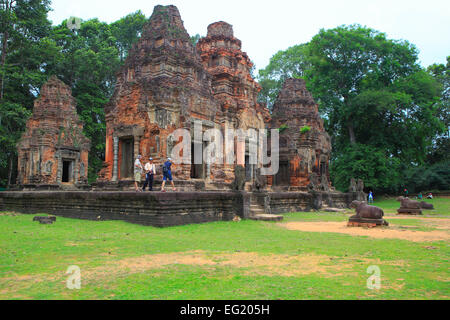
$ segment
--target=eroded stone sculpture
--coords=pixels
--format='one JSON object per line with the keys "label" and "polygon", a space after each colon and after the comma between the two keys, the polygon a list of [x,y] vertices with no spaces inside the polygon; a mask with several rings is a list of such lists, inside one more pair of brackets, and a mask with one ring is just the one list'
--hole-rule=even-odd
{"label": "eroded stone sculpture", "polygon": [[388,222],[384,220],[384,211],[378,207],[367,205],[367,203],[360,201],[353,201],[350,207],[356,209],[356,215],[352,216],[349,221],[349,226],[360,226],[364,227],[385,226],[389,226]]}
{"label": "eroded stone sculpture", "polygon": [[403,197],[399,197],[398,199],[397,197],[397,201],[401,202],[401,206],[398,210],[398,214],[405,215],[422,215],[422,207],[421,202],[413,200],[411,200],[408,198]]}

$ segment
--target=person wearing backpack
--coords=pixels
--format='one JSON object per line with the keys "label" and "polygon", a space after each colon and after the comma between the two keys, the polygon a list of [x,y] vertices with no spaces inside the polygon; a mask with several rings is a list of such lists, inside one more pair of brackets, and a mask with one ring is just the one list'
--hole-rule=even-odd
{"label": "person wearing backpack", "polygon": [[163,192],[167,192],[165,190],[165,185],[167,181],[170,181],[172,185],[173,189],[173,191],[177,191],[174,184],[171,170],[171,166],[173,165],[172,159],[171,158],[167,158],[169,159],[163,164],[163,182],[161,191]]}

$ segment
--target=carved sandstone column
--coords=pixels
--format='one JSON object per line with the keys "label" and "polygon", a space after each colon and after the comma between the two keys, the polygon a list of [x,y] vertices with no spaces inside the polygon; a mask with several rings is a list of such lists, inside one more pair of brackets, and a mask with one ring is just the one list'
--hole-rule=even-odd
{"label": "carved sandstone column", "polygon": [[57,182],[59,185],[62,181],[62,170],[63,168],[62,159],[60,151],[59,150],[56,154],[57,164]]}
{"label": "carved sandstone column", "polygon": [[119,147],[119,139],[118,137],[114,137],[113,140],[113,154],[114,152],[113,161],[113,165],[112,180],[113,182],[117,182],[118,178],[118,165]]}
{"label": "carved sandstone column", "polygon": [[135,136],[134,139],[134,156],[133,160],[136,160],[137,158],[140,153],[140,143],[141,137],[139,136]]}

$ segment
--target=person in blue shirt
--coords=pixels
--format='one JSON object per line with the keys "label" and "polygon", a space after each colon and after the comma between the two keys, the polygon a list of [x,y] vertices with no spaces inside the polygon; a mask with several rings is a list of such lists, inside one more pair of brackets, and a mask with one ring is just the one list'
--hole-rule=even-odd
{"label": "person in blue shirt", "polygon": [[174,165],[171,158],[167,158],[169,159],[163,164],[163,182],[161,191],[164,192],[165,192],[165,185],[167,181],[170,181],[173,188],[173,191],[177,191],[174,184],[171,169],[172,165]]}
{"label": "person in blue shirt", "polygon": [[374,202],[373,196],[373,192],[371,191],[370,190],[368,201],[369,199],[369,204]]}

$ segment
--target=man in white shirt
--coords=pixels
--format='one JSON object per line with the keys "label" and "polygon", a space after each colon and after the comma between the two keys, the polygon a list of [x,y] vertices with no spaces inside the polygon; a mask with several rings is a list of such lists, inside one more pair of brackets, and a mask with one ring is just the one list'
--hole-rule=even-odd
{"label": "man in white shirt", "polygon": [[143,187],[143,191],[145,191],[146,187],[149,186],[149,191],[153,191],[153,188],[154,176],[156,173],[156,167],[154,163],[153,162],[153,158],[149,158],[149,162],[145,165],[146,181]]}
{"label": "man in white shirt", "polygon": [[138,185],[141,181],[142,174],[143,172],[143,168],[142,164],[140,160],[143,157],[140,155],[138,155],[134,165],[134,170],[135,188],[136,192],[141,192]]}

